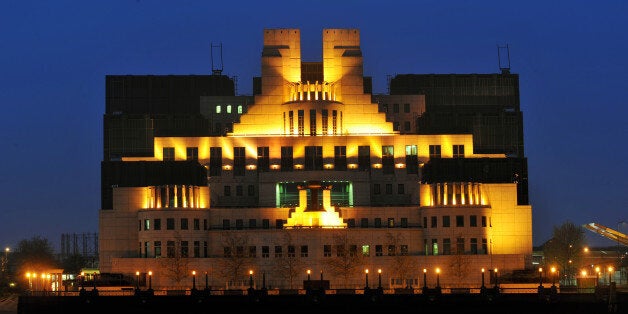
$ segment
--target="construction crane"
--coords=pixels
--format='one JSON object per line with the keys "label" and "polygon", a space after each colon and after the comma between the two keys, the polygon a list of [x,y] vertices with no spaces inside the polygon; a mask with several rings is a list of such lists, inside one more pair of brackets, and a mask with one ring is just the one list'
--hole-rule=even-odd
{"label": "construction crane", "polygon": [[628,246],[628,236],[618,231],[602,225],[595,223],[590,223],[583,225],[583,227],[602,236],[617,242],[624,245]]}

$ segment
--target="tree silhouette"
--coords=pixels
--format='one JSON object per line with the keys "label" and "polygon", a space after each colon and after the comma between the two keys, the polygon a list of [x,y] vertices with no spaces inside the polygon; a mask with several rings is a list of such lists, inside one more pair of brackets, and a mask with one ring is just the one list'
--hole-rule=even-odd
{"label": "tree silhouette", "polygon": [[[290,289],[293,289],[294,285],[294,280],[304,273],[304,263],[300,256],[296,251],[296,247],[293,242],[291,234],[286,229],[284,232],[282,242],[276,244],[288,248],[288,252],[282,252],[281,257],[275,258],[276,262],[273,266],[274,273],[285,280],[289,282]],[[291,247],[293,251],[291,252]]]}
{"label": "tree silhouette", "polygon": [[585,240],[584,229],[580,226],[576,225],[568,221],[559,226],[554,226],[552,238],[543,245],[543,250],[545,258],[545,262],[548,266],[557,265],[559,270],[565,275],[566,281],[564,284],[568,285],[573,284],[573,277],[575,274],[575,269],[580,266]]}
{"label": "tree silhouette", "polygon": [[334,277],[343,277],[345,288],[349,283],[349,279],[360,274],[365,264],[366,259],[360,250],[357,249],[357,246],[352,244],[347,231],[340,231],[335,233],[332,237],[336,252],[336,255],[324,260],[324,263]]}
{"label": "tree silhouette", "polygon": [[238,282],[243,280],[246,276],[245,272],[250,259],[245,253],[245,249],[248,247],[249,241],[248,235],[238,232],[222,232],[223,254],[223,258],[218,259],[217,266],[218,275],[225,279],[228,283],[228,285],[237,285]]}

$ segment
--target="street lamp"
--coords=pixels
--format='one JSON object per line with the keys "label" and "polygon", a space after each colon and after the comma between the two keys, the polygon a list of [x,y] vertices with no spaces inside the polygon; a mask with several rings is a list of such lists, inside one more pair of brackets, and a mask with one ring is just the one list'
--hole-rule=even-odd
{"label": "street lamp", "polygon": [[539,286],[541,287],[543,286],[542,277],[542,272],[543,270],[540,266],[538,270],[539,272]]}
{"label": "street lamp", "polygon": [[152,271],[150,271],[148,272],[149,280],[149,290],[152,290]]}
{"label": "street lamp", "polygon": [[423,283],[424,288],[427,288],[427,284],[426,277],[427,270],[425,267],[423,270],[423,281],[424,285]]}
{"label": "street lamp", "polygon": [[311,275],[310,277],[311,273],[311,270],[309,269],[308,268],[306,272],[307,274],[307,281],[309,282],[311,279]]}
{"label": "street lamp", "polygon": [[552,281],[552,287],[556,286],[555,285],[555,277],[556,267],[551,267]]}
{"label": "street lamp", "polygon": [[498,269],[496,268],[494,268],[494,273],[495,287],[498,287]]}
{"label": "street lamp", "polygon": [[440,272],[440,268],[436,268],[437,279],[437,283],[436,287],[439,288],[440,286],[439,278]]}
{"label": "street lamp", "polygon": [[611,266],[608,267],[609,277],[609,285],[611,284],[612,280],[612,275],[613,267]]}
{"label": "street lamp", "polygon": [[380,269],[378,269],[378,289],[381,289],[382,288],[381,281],[381,276],[382,270]]}
{"label": "street lamp", "polygon": [[595,269],[596,275],[596,286],[600,285],[599,284],[600,268],[598,265]]}
{"label": "street lamp", "polygon": [[253,270],[250,270],[249,273],[249,281],[250,287],[252,290],[253,286]]}
{"label": "street lamp", "polygon": [[[138,271],[136,271],[136,289],[139,290],[139,284],[140,276],[140,272]],[[83,273],[82,274],[83,276]]]}
{"label": "street lamp", "polygon": [[482,288],[486,287],[485,286],[485,270],[483,267],[481,270],[482,279],[481,284],[482,282],[481,287]]}
{"label": "street lamp", "polygon": [[369,271],[368,269],[365,269],[365,289],[369,289],[368,275]]}
{"label": "street lamp", "polygon": [[192,290],[196,290],[196,272],[194,269],[192,272],[193,285]]}

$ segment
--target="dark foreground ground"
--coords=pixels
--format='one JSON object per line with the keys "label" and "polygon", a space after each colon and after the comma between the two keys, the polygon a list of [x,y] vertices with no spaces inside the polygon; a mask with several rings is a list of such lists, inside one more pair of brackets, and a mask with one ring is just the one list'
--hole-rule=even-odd
{"label": "dark foreground ground", "polygon": [[628,313],[628,294],[618,293],[616,301],[598,297],[594,294],[558,294],[554,295],[522,294],[499,294],[495,295],[469,294],[447,294],[433,295],[413,294],[407,295],[385,294],[334,295],[317,292],[301,295],[266,295],[260,292],[249,295],[219,295],[155,296],[148,295],[116,296],[19,296],[17,314],[44,313],[48,314],[93,313],[132,313],[137,314],[154,313],[262,313],[341,313],[348,314],[371,313],[453,313],[470,312],[477,313],[524,314],[565,313],[573,314],[584,313],[590,314],[603,313]]}

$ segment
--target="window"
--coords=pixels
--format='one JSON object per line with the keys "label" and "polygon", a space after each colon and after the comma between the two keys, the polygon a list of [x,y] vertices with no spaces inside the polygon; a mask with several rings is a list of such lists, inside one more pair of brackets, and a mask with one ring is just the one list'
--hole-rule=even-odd
{"label": "window", "polygon": [[328,111],[327,109],[323,109],[322,112],[321,117],[322,115],[322,133],[323,135],[327,135],[328,133]]}
{"label": "window", "polygon": [[431,228],[436,228],[437,226],[437,217],[435,216],[431,216]]}
{"label": "window", "polygon": [[393,174],[394,172],[394,146],[390,145],[386,145],[388,146],[382,146],[382,169],[384,174]]}
{"label": "window", "polygon": [[399,113],[399,104],[395,103],[394,105],[393,103],[393,112],[395,113]]}
{"label": "window", "polygon": [[269,229],[270,227],[269,223],[269,219],[263,219],[262,222],[262,228],[265,229]]}
{"label": "window", "polygon": [[257,256],[256,246],[249,246],[248,255],[249,258],[256,258]]}
{"label": "window", "polygon": [[376,245],[376,256],[383,256],[383,246],[381,245]]}
{"label": "window", "polygon": [[407,228],[408,226],[408,218],[404,217],[402,217],[401,220],[401,227],[403,228]]}
{"label": "window", "polygon": [[470,241],[470,250],[472,254],[478,254],[478,243],[477,238],[471,238]]}
{"label": "window", "polygon": [[385,185],[386,193],[387,195],[391,195],[392,193],[392,184],[389,183]]}
{"label": "window", "polygon": [[395,245],[388,245],[387,254],[389,256],[395,256],[396,254],[396,249]]}
{"label": "window", "polygon": [[374,184],[373,187],[373,193],[374,195],[378,195],[381,194],[381,189],[380,184]]}
{"label": "window", "polygon": [[154,257],[161,257],[161,241],[154,241]]}
{"label": "window", "polygon": [[331,248],[331,245],[324,245],[324,257],[331,257],[331,250],[332,252]]}
{"label": "window", "polygon": [[175,152],[174,147],[163,147],[163,161],[174,161],[175,159]]}
{"label": "window", "polygon": [[370,255],[370,246],[368,245],[362,245],[362,255],[366,257],[369,257]]}
{"label": "window", "polygon": [[236,230],[242,230],[243,228],[243,220],[241,219],[236,219]]}
{"label": "window", "polygon": [[322,146],[305,146],[305,157],[304,164],[305,170],[323,170]]}
{"label": "window", "polygon": [[404,131],[409,132],[411,129],[411,125],[410,121],[404,121]]}
{"label": "window", "polygon": [[173,241],[167,241],[167,257],[169,258],[171,258],[175,257],[175,242]]}
{"label": "window", "polygon": [[228,219],[223,219],[223,230],[229,230],[230,228],[230,220]]}
{"label": "window", "polygon": [[243,196],[243,186],[241,185],[237,185],[236,188],[236,196]]}
{"label": "window", "polygon": [[384,113],[388,113],[388,104],[383,104],[382,106],[382,110]]}
{"label": "window", "polygon": [[221,105],[216,105],[215,110],[216,114],[220,114],[221,112]]}
{"label": "window", "polygon": [[410,111],[410,105],[409,103],[405,103],[404,106],[404,113],[409,113]]}
{"label": "window", "polygon": [[457,215],[456,218],[456,227],[464,227],[464,216],[460,215]]}
{"label": "window", "polygon": [[208,221],[207,219],[203,219],[203,230],[208,230]]}
{"label": "window", "polygon": [[227,258],[232,256],[232,252],[231,247],[223,247],[223,257]]}
{"label": "window", "polygon": [[194,241],[193,244],[193,257],[196,258],[200,257],[200,241]]}
{"label": "window", "polygon": [[332,110],[332,134],[336,134],[337,132],[337,110]]}
{"label": "window", "polygon": [[432,239],[432,255],[439,255],[439,251],[438,246],[437,239]]}
{"label": "window", "polygon": [[445,227],[450,227],[450,216],[443,216],[442,219],[442,226]]}
{"label": "window", "polygon": [[423,217],[423,227],[426,228],[428,227],[427,221],[427,217]]}
{"label": "window", "polygon": [[368,228],[368,218],[361,218],[361,228]]}
{"label": "window", "polygon": [[294,135],[294,116],[293,111],[289,111],[289,119],[288,130],[288,134],[292,135],[293,133]]}
{"label": "window", "polygon": [[288,255],[286,256],[291,257],[296,257],[296,250],[295,246],[291,245],[288,245]]}
{"label": "window", "polygon": [[441,158],[441,146],[439,145],[429,145],[429,157],[432,158]]}
{"label": "window", "polygon": [[394,228],[395,226],[395,219],[393,218],[388,218],[387,220],[387,224],[388,228]]}
{"label": "window", "polygon": [[370,161],[370,146],[359,146],[358,149],[358,169],[361,171],[369,171],[371,166]]}
{"label": "window", "polygon": [[355,219],[353,218],[348,218],[350,219],[346,219],[347,224],[348,228],[354,228],[355,226]]}
{"label": "window", "polygon": [[269,253],[269,246],[262,246],[262,258],[269,258],[270,254]]}
{"label": "window", "polygon": [[260,172],[268,172],[269,170],[269,147],[257,147],[257,170]]}
{"label": "window", "polygon": [[210,147],[209,175],[212,176],[219,176],[221,175],[222,167],[222,147]]}
{"label": "window", "polygon": [[481,227],[486,227],[487,225],[487,218],[486,216],[482,216],[481,219]]}
{"label": "window", "polygon": [[308,252],[308,246],[306,245],[302,245],[300,248],[301,252],[300,250],[300,257],[308,257],[309,253]]}
{"label": "window", "polygon": [[254,196],[255,194],[255,190],[254,185],[248,185],[247,190],[247,195],[250,196]]}
{"label": "window", "polygon": [[276,229],[282,229],[283,227],[284,222],[283,219],[276,219],[275,225]]}
{"label": "window", "polygon": [[406,170],[407,174],[418,174],[418,152],[417,145],[407,145],[405,146],[406,154]]}
{"label": "window", "polygon": [[444,238],[443,241],[443,250],[442,254],[445,255],[450,255],[451,253],[451,242],[450,238]]}
{"label": "window", "polygon": [[336,256],[339,257],[344,257],[346,254],[344,245],[340,244],[342,245],[336,245]]}
{"label": "window", "polygon": [[482,240],[482,249],[481,253],[484,254],[488,254],[487,240],[488,239],[484,238]]}
{"label": "window", "polygon": [[207,241],[203,241],[203,257],[207,258],[208,256],[208,245]]}
{"label": "window", "polygon": [[464,145],[453,145],[453,158],[464,158]]}
{"label": "window", "polygon": [[400,255],[405,256],[409,255],[408,254],[408,245],[400,245]]}
{"label": "window", "polygon": [[397,190],[398,194],[402,195],[403,193],[404,195],[405,191],[404,184],[398,184],[398,188]]}
{"label": "window", "polygon": [[477,216],[475,215],[471,215],[470,218],[470,224],[468,224],[472,227],[477,227]]}
{"label": "window", "polygon": [[150,230],[150,219],[145,219],[144,222],[144,229],[145,231]]}
{"label": "window", "polygon": [[193,218],[193,226],[194,230],[200,230],[200,219],[195,218],[194,220]]}
{"label": "window", "polygon": [[298,135],[303,136],[304,134],[304,110],[298,110]]}
{"label": "window", "polygon": [[349,256],[353,257],[357,256],[357,245],[350,245],[349,248]]}
{"label": "window", "polygon": [[188,230],[188,219],[186,218],[181,218],[180,221],[180,229],[183,230]]}
{"label": "window", "polygon": [[281,149],[281,171],[292,171],[293,169],[293,147],[291,146],[282,146]]}
{"label": "window", "polygon": [[283,252],[281,246],[279,245],[275,245],[275,257],[281,257],[283,256]]}
{"label": "window", "polygon": [[166,229],[169,230],[173,230],[175,229],[174,225],[175,227],[175,222],[174,218],[167,218],[167,224]]}
{"label": "window", "polygon": [[231,186],[227,185],[225,185],[224,188],[224,196],[231,196]]}
{"label": "window", "polygon": [[238,114],[242,114],[243,112],[243,107],[242,105],[238,105],[237,108],[237,112]]}
{"label": "window", "polygon": [[334,146],[334,169],[336,170],[343,171],[347,169],[346,148],[346,146]]}
{"label": "window", "polygon": [[316,128],[316,110],[312,109],[310,111],[310,134],[311,136],[315,136],[317,131]]}
{"label": "window", "polygon": [[186,159],[189,160],[198,160],[198,147],[187,147],[186,150]]}
{"label": "window", "polygon": [[377,228],[381,228],[381,218],[374,218],[374,227]]}
{"label": "window", "polygon": [[230,114],[232,110],[231,111],[232,107],[231,105],[227,105],[226,107],[226,111],[229,115]]}
{"label": "window", "polygon": [[154,230],[161,230],[161,219],[154,219]]}
{"label": "window", "polygon": [[256,225],[256,219],[249,219],[249,227],[250,229],[254,229],[257,228]]}
{"label": "window", "polygon": [[464,254],[465,245],[465,241],[464,238],[457,238],[456,249],[456,254]]}
{"label": "window", "polygon": [[244,176],[245,172],[245,147],[234,147],[233,174],[235,176]]}

